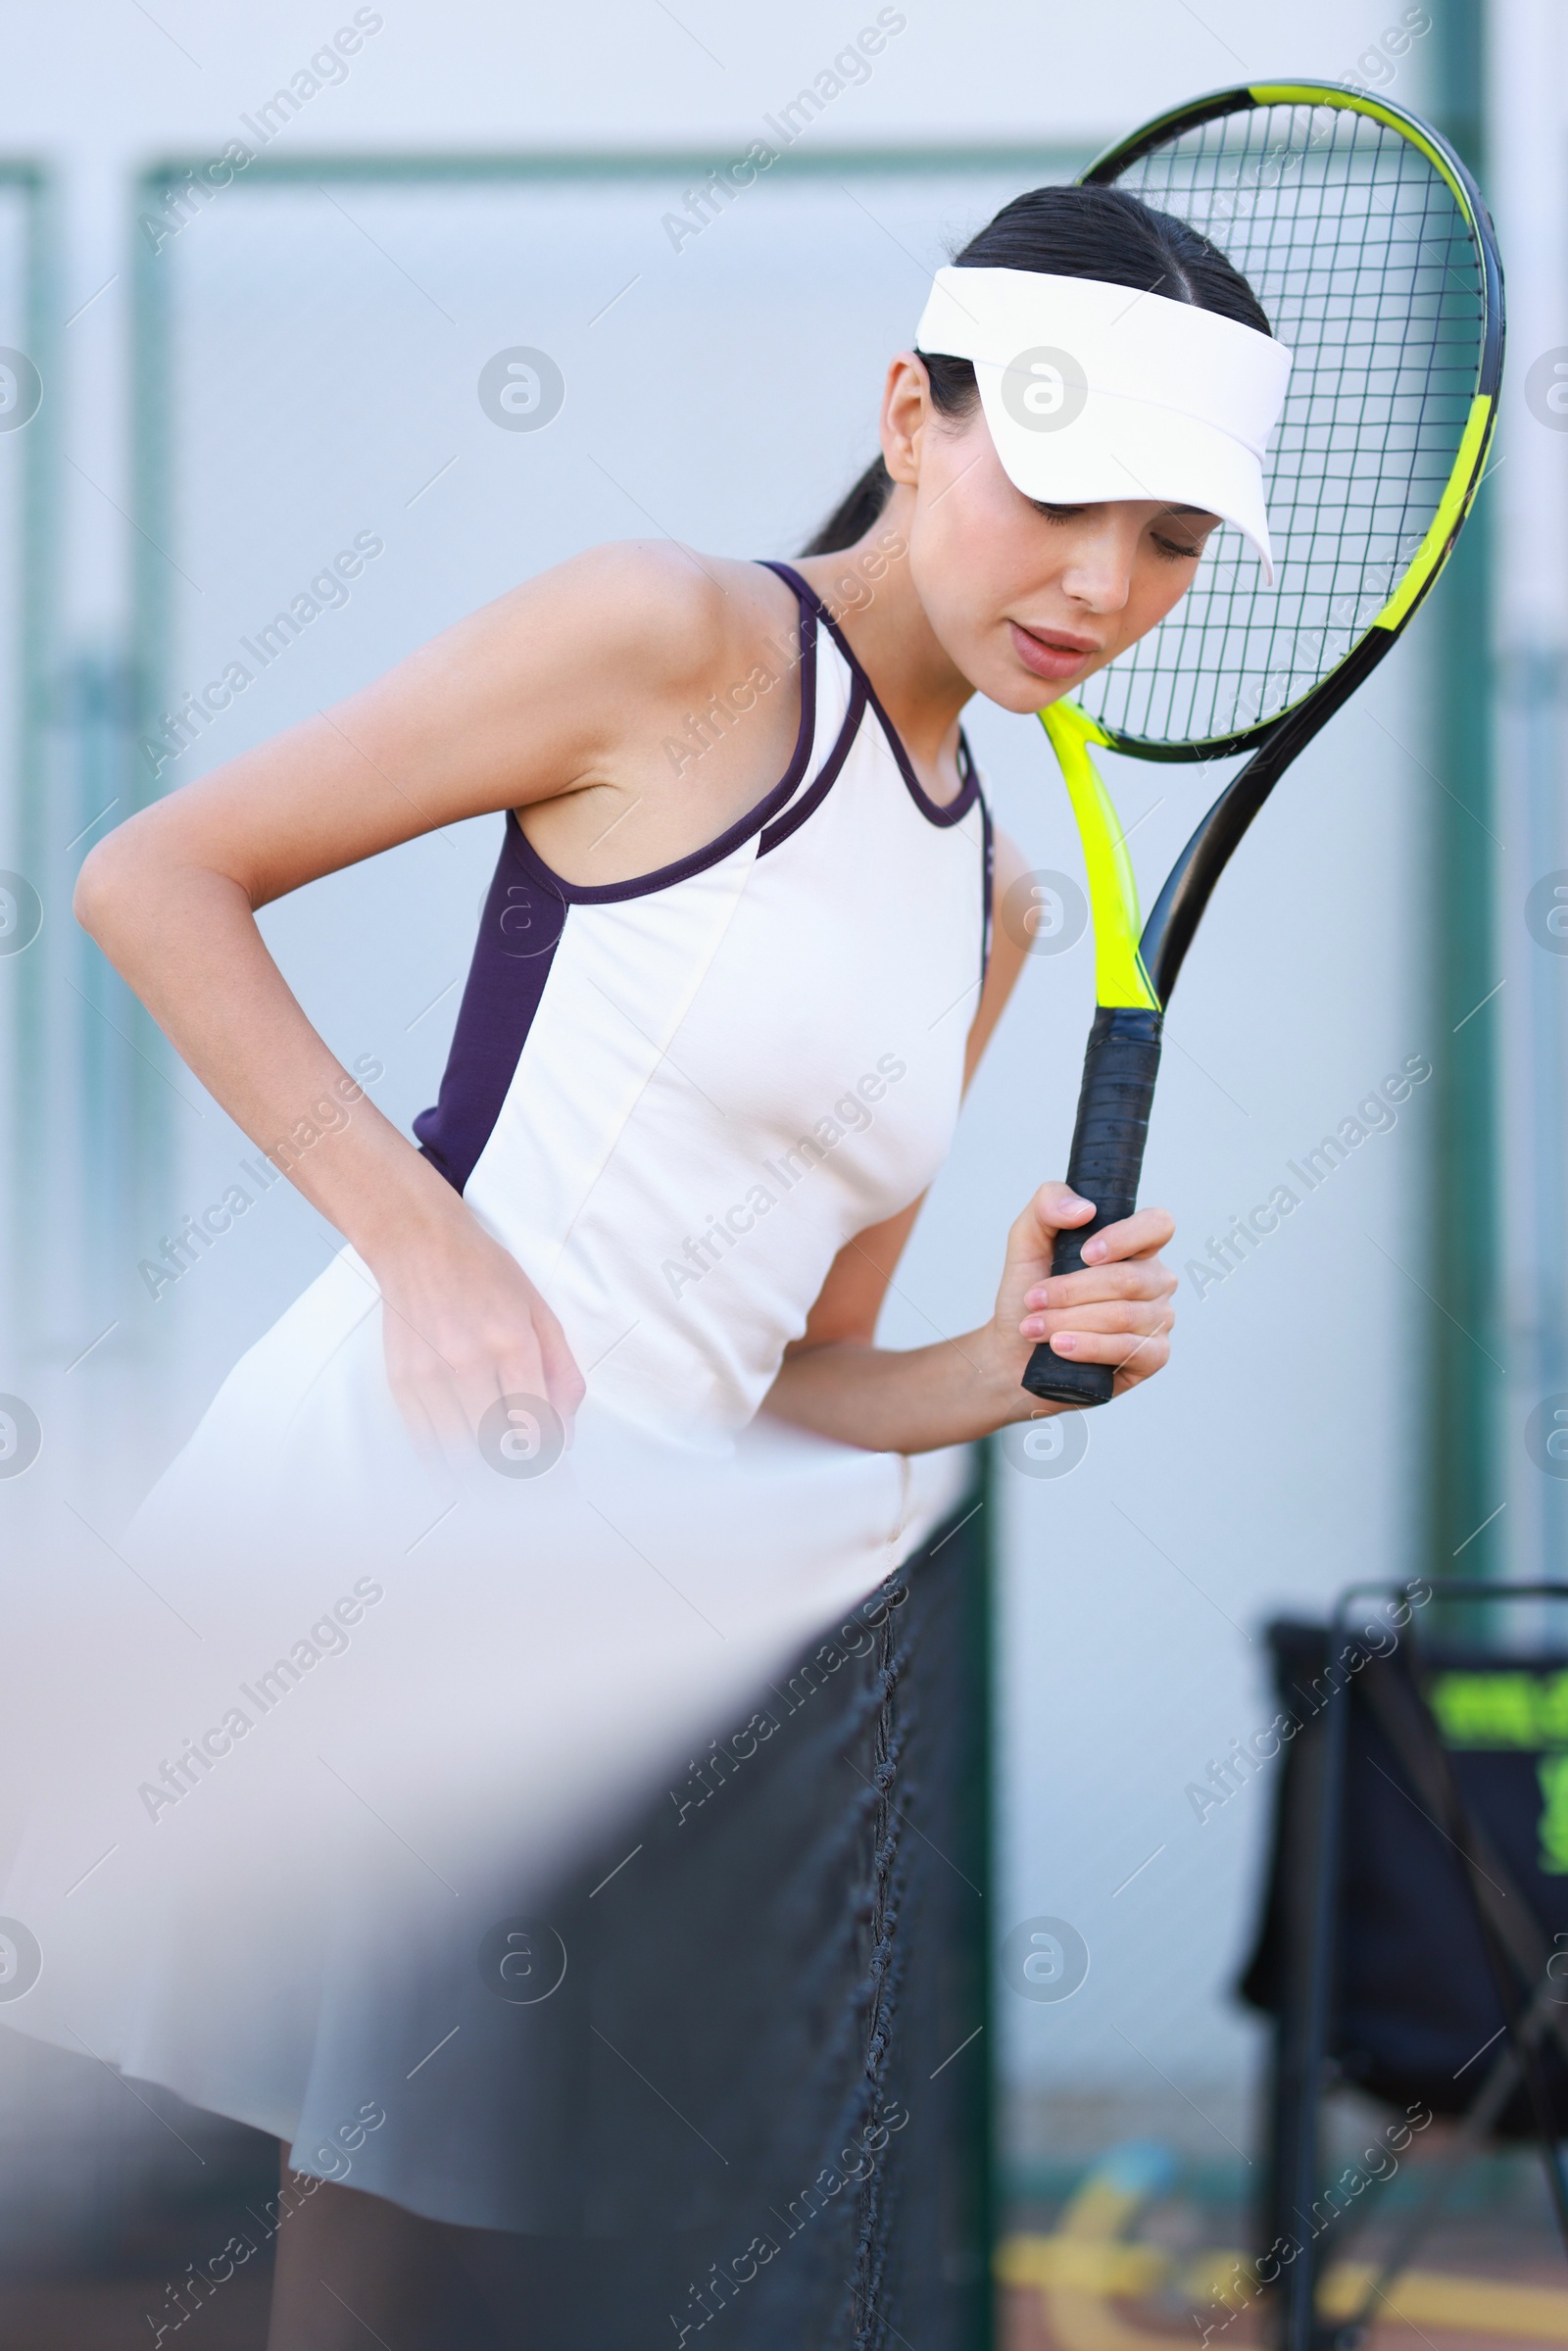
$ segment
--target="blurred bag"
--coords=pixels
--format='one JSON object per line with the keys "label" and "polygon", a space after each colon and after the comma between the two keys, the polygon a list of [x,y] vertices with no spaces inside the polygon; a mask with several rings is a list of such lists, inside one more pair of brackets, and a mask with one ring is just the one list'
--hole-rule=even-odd
{"label": "blurred bag", "polygon": [[[1568,2028],[1568,1659],[1400,1645],[1385,1655],[1353,1635],[1341,1643],[1335,1673],[1348,1679],[1348,1718],[1327,2051],[1340,2080],[1403,2108],[1420,2102],[1441,2116],[1464,2114],[1503,2047],[1507,2021],[1496,1970],[1506,1970],[1515,2010],[1561,1976],[1561,2023]],[[1259,1931],[1239,1990],[1251,2006],[1282,2020],[1293,2011],[1309,1952],[1310,1881],[1320,1804],[1330,1636],[1323,1627],[1285,1620],[1268,1627],[1276,1690],[1290,1731],[1276,1788],[1272,1852]],[[1550,2025],[1536,2046],[1540,2081],[1557,2135],[1568,2134],[1568,2064]],[[1521,2083],[1492,2125],[1500,2136],[1537,2136],[1535,2110]],[[1477,1872],[1472,1879],[1459,1848],[1468,1842]]]}

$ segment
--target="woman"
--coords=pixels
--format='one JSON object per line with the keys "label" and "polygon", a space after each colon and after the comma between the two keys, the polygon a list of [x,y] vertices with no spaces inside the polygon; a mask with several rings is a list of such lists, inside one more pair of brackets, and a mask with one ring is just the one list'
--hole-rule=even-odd
{"label": "woman", "polygon": [[[1016,200],[941,274],[925,347],[891,363],[877,461],[793,569],[639,543],[592,550],[459,624],[366,692],[136,816],[88,857],[76,911],[207,1087],[350,1245],[237,1369],[146,1512],[138,1542],[222,1669],[165,1690],[176,1760],[140,1781],[130,1865],[187,1935],[217,1932],[183,1903],[194,1873],[226,1885],[254,1938],[288,1940],[291,1994],[264,2014],[235,1988],[234,1961],[177,1970],[148,1929],[139,1978],[106,2006],[87,1958],[54,1970],[120,2066],[278,2134],[312,2193],[277,2235],[273,2350],[355,2342],[397,2322],[414,2229],[569,2230],[546,2176],[502,2147],[481,2055],[407,2126],[337,2167],[310,2147],[381,2062],[392,2010],[408,2030],[388,2080],[446,2014],[384,1984],[367,2021],[332,1989],[377,1937],[345,1935],[333,1874],[345,1868],[377,1922],[413,1915],[347,1831],[308,1890],[281,1861],[282,1788],[319,1808],[307,1747],[444,1883],[544,1884],[683,1743],[911,1551],[956,1498],[958,1446],[1042,1410],[1019,1384],[1034,1346],[1114,1368],[1121,1394],[1164,1365],[1171,1324],[1170,1217],[1150,1207],[1090,1242],[1083,1274],[1049,1280],[1054,1234],[1093,1215],[1061,1183],[1044,1183],[1007,1234],[994,1311],[976,1331],[902,1352],[875,1346],[877,1312],[1027,945],[989,921],[1022,862],[990,829],[958,718],[974,692],[1022,714],[1074,690],[1178,604],[1222,515],[1266,548],[1256,463],[1212,416],[1182,418],[1169,385],[1142,382],[1119,411],[1087,362],[1087,476],[1060,319],[1109,359],[1119,310],[1206,320],[1217,377],[1252,366],[1268,326],[1244,281],[1198,232],[1114,191],[1047,188]],[[313,1029],[262,944],[254,910],[304,883],[444,824],[490,810],[508,827],[439,1100],[407,1140],[372,1107]],[[340,1581],[360,1662],[284,1624]],[[303,1513],[342,1572],[309,1586],[276,1529]],[[108,1866],[83,1896],[122,1923],[140,1896]],[[596,1749],[567,1787],[547,1765],[563,1744]],[[298,1658],[263,1708],[256,1660]],[[615,1725],[603,1749],[579,1734],[595,1702]]]}

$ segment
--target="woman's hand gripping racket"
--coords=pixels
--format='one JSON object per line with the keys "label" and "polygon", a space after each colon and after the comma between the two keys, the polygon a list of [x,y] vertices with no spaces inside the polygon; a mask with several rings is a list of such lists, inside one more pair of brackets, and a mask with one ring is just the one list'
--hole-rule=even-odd
{"label": "woman's hand gripping racket", "polygon": [[[1093,1222],[1057,1237],[1052,1274],[1078,1271],[1086,1239],[1135,1208],[1168,996],[1217,879],[1257,810],[1292,760],[1390,650],[1442,568],[1480,482],[1494,416],[1504,339],[1500,273],[1491,220],[1468,171],[1438,133],[1401,109],[1326,84],[1289,82],[1225,90],[1158,119],[1102,157],[1083,176],[1088,183],[1116,184],[1201,229],[1247,276],[1295,361],[1284,412],[1265,469],[1277,584],[1267,589],[1236,530],[1222,527],[1188,597],[1158,628],[1092,679],[1078,704],[1059,702],[1040,713],[1060,763],[1084,846],[1095,933],[1097,1010],[1089,1043],[1066,1180],[1097,1207]],[[1141,931],[1135,883],[1118,819],[1090,757],[1092,743],[1144,759],[1201,762],[1252,751],[1183,849]],[[1065,1359],[1041,1344],[1022,1380],[1034,1396],[1082,1407],[1110,1398],[1113,1369]]]}

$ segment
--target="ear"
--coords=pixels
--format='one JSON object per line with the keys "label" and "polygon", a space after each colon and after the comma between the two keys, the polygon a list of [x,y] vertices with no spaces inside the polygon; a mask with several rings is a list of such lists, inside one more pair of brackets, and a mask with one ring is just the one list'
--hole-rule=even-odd
{"label": "ear", "polygon": [[891,363],[884,391],[880,429],[884,462],[893,482],[913,486],[918,483],[922,437],[934,415],[926,367],[914,353],[903,353]]}

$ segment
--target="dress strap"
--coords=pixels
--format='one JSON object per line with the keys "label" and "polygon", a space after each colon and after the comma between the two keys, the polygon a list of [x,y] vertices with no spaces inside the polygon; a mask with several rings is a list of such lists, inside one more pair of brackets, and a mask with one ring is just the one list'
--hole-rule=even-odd
{"label": "dress strap", "polygon": [[979,778],[960,728],[958,751],[959,792],[949,804],[933,802],[920,782],[906,749],[845,634],[808,582],[790,565],[770,559],[760,560],[791,586],[803,608],[803,630],[808,612],[839,651],[881,727],[891,753],[912,800],[929,822],[943,828],[959,823],[980,797]]}

